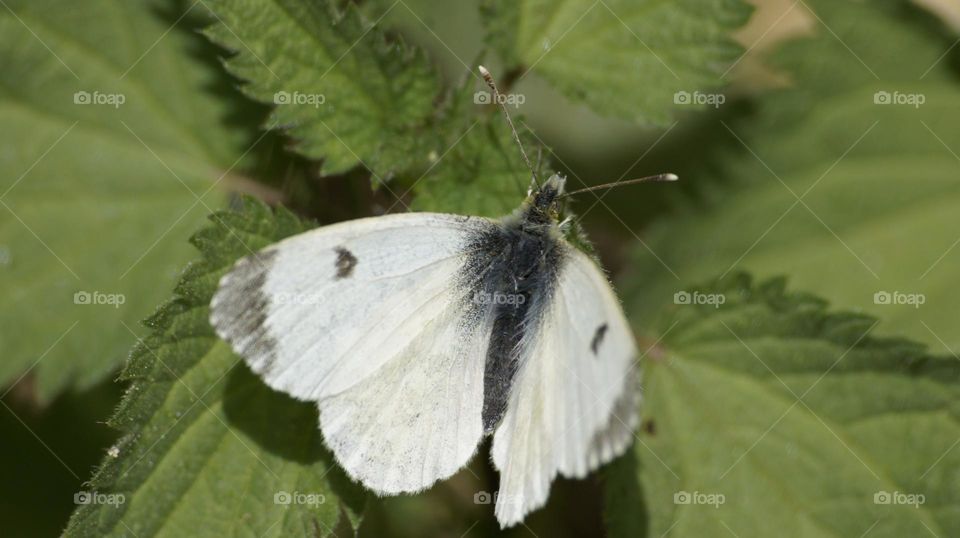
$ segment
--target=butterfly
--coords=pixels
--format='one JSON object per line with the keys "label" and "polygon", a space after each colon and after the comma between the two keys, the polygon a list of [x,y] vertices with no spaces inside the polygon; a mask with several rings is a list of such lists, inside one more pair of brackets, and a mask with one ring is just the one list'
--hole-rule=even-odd
{"label": "butterfly", "polygon": [[634,362],[639,356],[631,330],[609,280],[595,261],[564,238],[570,221],[561,221],[565,179],[557,174],[532,188],[518,210],[500,219],[433,213],[401,213],[337,223],[290,237],[242,259],[222,278],[211,303],[210,323],[268,386],[300,400],[317,402],[323,439],[348,475],[381,496],[421,491],[459,471],[469,462],[486,436],[492,436],[491,458],[500,478],[494,512],[502,528],[512,526],[546,503],[555,476],[580,478],[624,452],[634,437],[639,399]]}

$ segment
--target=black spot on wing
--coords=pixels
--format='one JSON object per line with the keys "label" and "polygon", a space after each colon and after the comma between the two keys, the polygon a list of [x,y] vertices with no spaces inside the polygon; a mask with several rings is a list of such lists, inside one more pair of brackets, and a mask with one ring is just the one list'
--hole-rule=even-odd
{"label": "black spot on wing", "polygon": [[606,333],[608,329],[607,323],[602,323],[595,331],[594,335],[591,342],[591,350],[595,356],[598,354],[599,348],[602,343]]}
{"label": "black spot on wing", "polygon": [[265,326],[266,317],[269,309],[269,300],[264,291],[266,277],[272,265],[275,251],[262,251],[241,259],[221,281],[220,286],[212,301],[211,321],[218,335],[230,344],[234,351],[246,359],[253,370],[260,374],[264,374],[269,370],[276,358],[276,342]]}
{"label": "black spot on wing", "polygon": [[352,274],[353,270],[357,263],[357,258],[348,250],[341,246],[339,246],[334,249],[337,254],[337,258],[335,262],[336,274],[336,278],[340,279],[348,277]]}

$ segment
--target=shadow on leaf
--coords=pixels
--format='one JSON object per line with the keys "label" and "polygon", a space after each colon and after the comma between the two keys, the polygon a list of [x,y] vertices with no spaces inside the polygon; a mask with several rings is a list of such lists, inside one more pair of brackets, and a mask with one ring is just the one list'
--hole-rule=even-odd
{"label": "shadow on leaf", "polygon": [[230,425],[250,437],[263,449],[285,460],[307,465],[319,463],[332,470],[324,477],[333,490],[355,513],[361,513],[366,496],[362,487],[352,481],[336,463],[332,454],[324,445],[318,425],[318,415],[315,403],[298,401],[265,385],[246,365],[238,365],[228,376],[224,394],[224,411]]}

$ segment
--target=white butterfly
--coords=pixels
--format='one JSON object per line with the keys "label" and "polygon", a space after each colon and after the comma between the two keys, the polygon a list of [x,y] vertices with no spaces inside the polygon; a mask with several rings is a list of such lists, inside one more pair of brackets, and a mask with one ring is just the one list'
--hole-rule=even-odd
{"label": "white butterfly", "polygon": [[241,260],[222,279],[212,302],[211,321],[217,332],[269,386],[301,400],[318,402],[322,436],[347,474],[380,495],[421,491],[465,467],[486,435],[493,435],[492,459],[501,476],[494,514],[504,528],[521,522],[527,514],[545,504],[552,480],[558,475],[580,478],[626,450],[637,422],[638,394],[632,364],[638,356],[631,330],[607,278],[592,259],[566,241],[557,218],[565,180],[556,175],[534,190],[516,212],[499,220],[434,213],[395,214],[334,224],[289,238]]}

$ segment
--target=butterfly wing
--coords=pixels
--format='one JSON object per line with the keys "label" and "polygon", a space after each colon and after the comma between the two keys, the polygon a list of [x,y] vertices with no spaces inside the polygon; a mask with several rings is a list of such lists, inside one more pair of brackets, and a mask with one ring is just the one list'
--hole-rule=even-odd
{"label": "butterfly wing", "polygon": [[501,476],[495,511],[502,526],[507,527],[522,521],[525,515],[546,502],[552,480],[559,473],[569,477],[581,477],[624,451],[632,438],[636,420],[635,377],[631,372],[636,353],[635,343],[621,307],[605,276],[592,260],[578,250],[570,248],[562,267],[554,292],[532,334],[526,336],[505,416],[494,434],[492,458]]}
{"label": "butterfly wing", "polygon": [[302,400],[318,401],[323,437],[347,473],[378,493],[414,492],[454,473],[470,459],[482,435],[481,418],[484,360],[492,324],[488,310],[468,304],[469,288],[462,271],[471,234],[492,224],[488,220],[447,215],[411,213],[357,220],[321,228],[286,239],[240,261],[222,280],[211,304],[211,321],[217,332],[270,387]]}

